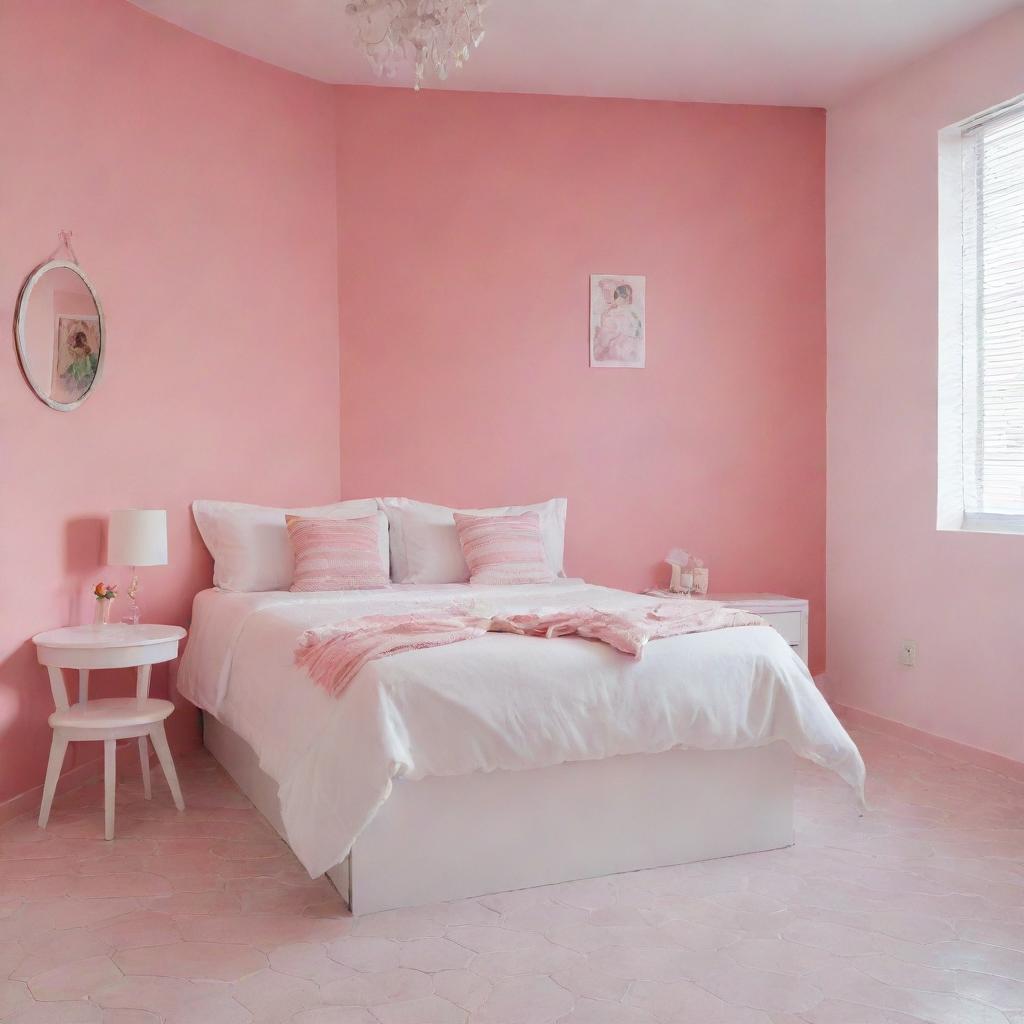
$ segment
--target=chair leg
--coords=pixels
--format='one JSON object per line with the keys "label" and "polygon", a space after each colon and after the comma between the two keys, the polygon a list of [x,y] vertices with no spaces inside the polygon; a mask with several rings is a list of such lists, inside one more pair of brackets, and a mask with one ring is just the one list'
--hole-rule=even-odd
{"label": "chair leg", "polygon": [[150,731],[150,737],[162,769],[172,794],[175,805],[179,811],[184,810],[184,804],[173,761],[166,738],[163,722],[157,722]]}
{"label": "chair leg", "polygon": [[114,838],[115,801],[116,773],[116,740],[108,739],[104,741],[104,781],[105,839],[109,841]]}
{"label": "chair leg", "polygon": [[145,799],[149,800],[152,796],[150,766],[147,737],[144,735],[138,738],[138,742]]}
{"label": "chair leg", "polygon": [[55,730],[52,737],[51,745],[38,823],[40,828],[46,829],[52,804],[68,744],[68,740],[60,730]]}

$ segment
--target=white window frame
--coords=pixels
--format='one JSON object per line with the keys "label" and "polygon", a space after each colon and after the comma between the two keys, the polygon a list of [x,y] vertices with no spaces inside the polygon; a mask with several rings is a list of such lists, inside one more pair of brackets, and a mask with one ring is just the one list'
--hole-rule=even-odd
{"label": "white window frame", "polygon": [[1015,107],[1024,106],[1024,95],[1018,97],[948,127],[939,132],[939,171],[938,304],[939,326],[938,353],[938,440],[937,529],[941,531],[1024,534],[1024,515],[966,512],[964,472],[964,447],[977,422],[973,407],[976,401],[969,386],[971,373],[964,360],[964,331],[974,329],[974,310],[965,311],[963,299],[965,274],[974,274],[977,268],[964,266],[963,166],[964,130],[984,120],[1000,116]]}

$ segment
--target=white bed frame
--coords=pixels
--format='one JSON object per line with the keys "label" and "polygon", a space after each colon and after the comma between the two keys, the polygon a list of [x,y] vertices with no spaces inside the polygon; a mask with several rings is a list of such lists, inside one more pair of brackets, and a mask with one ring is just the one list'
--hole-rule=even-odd
{"label": "white bed frame", "polygon": [[[396,779],[391,796],[360,836],[348,858],[326,873],[357,915],[597,876],[780,848],[793,843],[793,787],[791,750],[780,742],[763,747],[729,751],[672,750],[661,753],[622,756],[522,771],[504,771],[410,781]],[[276,784],[259,766],[256,754],[242,738],[208,714],[204,714],[204,741],[207,748],[285,840]]]}

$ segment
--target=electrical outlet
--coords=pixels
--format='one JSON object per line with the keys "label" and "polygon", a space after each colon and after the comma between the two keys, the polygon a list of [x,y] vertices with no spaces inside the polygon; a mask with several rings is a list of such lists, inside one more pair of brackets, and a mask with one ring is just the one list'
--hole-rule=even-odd
{"label": "electrical outlet", "polygon": [[917,651],[917,641],[904,641],[901,646],[899,656],[899,663],[904,666],[909,667],[914,667],[916,663]]}

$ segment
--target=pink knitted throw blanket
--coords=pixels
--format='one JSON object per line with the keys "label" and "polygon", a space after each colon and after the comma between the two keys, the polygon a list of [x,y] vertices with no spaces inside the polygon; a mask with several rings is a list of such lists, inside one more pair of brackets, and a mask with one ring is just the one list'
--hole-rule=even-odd
{"label": "pink knitted throw blanket", "polygon": [[505,616],[483,616],[455,608],[446,612],[397,615],[370,615],[303,632],[295,652],[295,663],[332,696],[339,696],[364,665],[369,661],[413,650],[443,646],[479,637],[488,632],[507,632],[545,638],[576,636],[597,640],[639,660],[647,643],[660,638],[746,625],[764,625],[764,621],[757,615],[724,607],[714,602],[680,600],[651,607],[610,612],[587,607],[564,610],[530,612]]}

